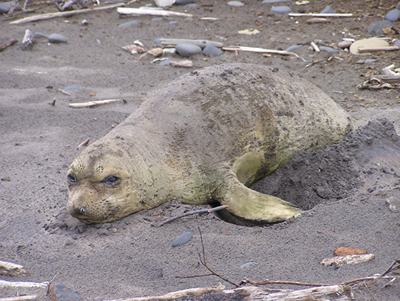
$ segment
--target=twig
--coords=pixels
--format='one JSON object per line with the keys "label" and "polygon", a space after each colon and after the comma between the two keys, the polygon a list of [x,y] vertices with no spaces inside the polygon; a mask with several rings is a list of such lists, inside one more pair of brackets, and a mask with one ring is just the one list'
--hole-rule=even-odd
{"label": "twig", "polygon": [[49,294],[50,286],[52,283],[56,278],[63,270],[66,266],[63,266],[57,274],[49,281],[47,289],[46,296]]}
{"label": "twig", "polygon": [[18,276],[16,275],[25,274],[26,272],[26,270],[22,267],[24,266],[13,263],[4,261],[0,261],[0,273],[3,275]]}
{"label": "twig", "polygon": [[6,42],[0,45],[0,52],[4,50],[10,46],[15,45],[13,44],[18,43],[18,40],[14,39],[11,39]]}
{"label": "twig", "polygon": [[310,44],[313,48],[315,52],[320,52],[320,50],[318,46],[313,42],[310,43]]}
{"label": "twig", "polygon": [[21,24],[29,22],[37,21],[46,20],[58,17],[64,17],[95,11],[105,10],[114,8],[126,5],[122,3],[119,4],[111,5],[110,6],[98,7],[90,9],[86,9],[69,11],[64,12],[48,13],[36,15],[29,17],[10,22],[9,24]]}
{"label": "twig", "polygon": [[184,213],[178,215],[161,222],[155,225],[157,227],[159,227],[167,223],[169,223],[179,218],[180,218],[191,215],[203,213],[210,213],[224,209],[228,207],[228,205],[222,205],[224,206],[220,206],[212,208],[201,209]]}
{"label": "twig", "polygon": [[83,103],[70,103],[69,106],[74,108],[91,107],[100,105],[105,104],[106,104],[118,101],[123,101],[123,99],[108,99],[110,100],[105,100],[91,101]]}
{"label": "twig", "polygon": [[200,257],[200,253],[199,255],[201,264],[206,268],[214,275],[225,281],[234,286],[235,286],[236,288],[240,286],[230,281],[222,276],[218,274],[214,271],[207,265],[205,253],[205,249],[203,241],[202,234],[200,227],[200,225],[197,219],[197,217],[196,215],[197,225],[199,232],[202,249],[202,258]]}
{"label": "twig", "polygon": [[387,47],[362,47],[358,48],[358,51],[361,52],[365,52],[382,51],[393,51],[400,50],[400,47],[398,46],[389,46]]}
{"label": "twig", "polygon": [[82,146],[86,146],[90,141],[90,138],[88,138],[80,144],[78,145],[77,150],[79,150]]}
{"label": "twig", "polygon": [[222,50],[229,51],[244,51],[260,53],[280,54],[281,55],[294,56],[301,59],[301,60],[305,61],[304,59],[299,56],[295,53],[286,51],[269,49],[260,48],[256,47],[236,46],[231,46],[227,47],[223,47]]}
{"label": "twig", "polygon": [[351,13],[289,13],[288,16],[293,17],[299,17],[304,16],[311,17],[309,16],[322,17],[351,17],[354,15]]}
{"label": "twig", "polygon": [[49,284],[48,282],[36,283],[38,282],[13,282],[4,280],[0,280],[0,288],[3,287],[34,287],[43,288],[47,288]]}
{"label": "twig", "polygon": [[381,275],[382,277],[386,275],[387,274],[392,271],[392,270],[395,266],[396,264],[399,265],[400,265],[400,260],[395,260],[391,266]]}
{"label": "twig", "polygon": [[28,296],[24,296],[12,297],[0,298],[0,301],[16,301],[31,300],[35,300],[37,299],[37,295],[26,295]]}
{"label": "twig", "polygon": [[116,9],[119,14],[126,14],[145,15],[166,16],[175,16],[190,17],[194,16],[192,14],[176,12],[172,11],[167,11],[162,9],[156,8],[146,8],[148,7],[132,8],[120,7]]}

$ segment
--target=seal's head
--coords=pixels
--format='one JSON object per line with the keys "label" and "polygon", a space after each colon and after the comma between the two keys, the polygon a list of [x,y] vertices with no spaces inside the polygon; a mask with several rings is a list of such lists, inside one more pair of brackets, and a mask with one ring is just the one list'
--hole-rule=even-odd
{"label": "seal's head", "polygon": [[72,163],[68,171],[67,176],[69,195],[69,199],[67,207],[69,213],[86,224],[110,222],[114,221],[135,212],[143,209],[147,209],[145,205],[134,188],[132,176],[132,170],[126,153],[112,145],[100,142],[92,145],[83,151]]}

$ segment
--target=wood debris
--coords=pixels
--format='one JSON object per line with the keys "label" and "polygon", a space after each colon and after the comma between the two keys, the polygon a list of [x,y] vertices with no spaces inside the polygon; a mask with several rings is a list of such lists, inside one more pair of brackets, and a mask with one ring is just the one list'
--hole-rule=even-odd
{"label": "wood debris", "polygon": [[193,15],[192,14],[177,12],[164,10],[160,8],[142,7],[138,8],[134,8],[118,7],[116,11],[120,14],[139,15],[144,15],[165,16],[175,16],[188,17],[192,17]]}
{"label": "wood debris", "polygon": [[20,265],[13,263],[4,261],[0,261],[0,275],[15,276],[23,274],[27,273],[26,272],[22,265]]}
{"label": "wood debris", "polygon": [[180,61],[172,61],[168,64],[174,67],[178,67],[191,68],[193,67],[193,62],[190,60],[184,60]]}
{"label": "wood debris", "polygon": [[0,52],[13,45],[16,43],[18,43],[18,40],[14,39],[11,39],[9,40],[4,43],[0,45]]}
{"label": "wood debris", "polygon": [[324,259],[320,262],[322,265],[329,266],[333,265],[338,266],[342,266],[346,264],[350,264],[353,265],[362,263],[370,261],[374,259],[376,255],[372,254],[365,254],[361,255],[353,255],[337,256],[330,258],[326,258]]}
{"label": "wood debris", "polygon": [[123,101],[126,102],[122,99],[110,99],[106,100],[103,100],[91,101],[83,103],[70,103],[69,106],[73,108],[93,107],[96,106],[110,103],[119,101]]}
{"label": "wood debris", "polygon": [[256,47],[236,46],[230,46],[228,47],[223,47],[222,50],[227,51],[244,51],[251,52],[262,53],[277,54],[289,56],[294,56],[299,58],[304,61],[306,61],[303,59],[295,53],[281,50],[277,50],[260,48]]}

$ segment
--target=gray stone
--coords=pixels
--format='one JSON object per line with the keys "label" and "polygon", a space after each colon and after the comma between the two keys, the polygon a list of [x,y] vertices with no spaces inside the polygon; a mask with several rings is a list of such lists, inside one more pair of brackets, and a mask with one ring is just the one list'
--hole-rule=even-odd
{"label": "gray stone", "polygon": [[238,1],[230,1],[226,3],[230,6],[234,6],[237,7],[244,6],[244,4],[242,2]]}
{"label": "gray stone", "polygon": [[78,301],[82,300],[77,291],[67,287],[63,284],[59,282],[55,282],[55,283],[50,284],[49,293],[51,300],[58,301]]}
{"label": "gray stone", "polygon": [[132,25],[139,25],[140,23],[139,21],[135,20],[136,21],[132,21],[121,24],[117,27],[121,28],[126,28]]}
{"label": "gray stone", "polygon": [[398,20],[400,16],[400,10],[396,9],[390,11],[385,15],[385,19],[389,21],[394,22],[398,21]]}
{"label": "gray stone", "polygon": [[284,2],[292,2],[292,0],[265,0],[261,3],[264,4],[270,4]]}
{"label": "gray stone", "polygon": [[382,30],[384,28],[390,28],[392,27],[392,23],[390,21],[384,20],[382,21],[376,21],[370,24],[367,29],[367,32],[374,36],[379,36],[384,34]]}
{"label": "gray stone", "polygon": [[223,54],[224,52],[220,49],[216,47],[211,45],[207,45],[202,51],[203,55],[208,56],[219,56]]}
{"label": "gray stone", "polygon": [[174,4],[179,5],[184,5],[192,3],[195,3],[195,0],[176,0]]}
{"label": "gray stone", "polygon": [[318,47],[320,48],[320,50],[330,53],[339,53],[339,50],[329,47],[323,46]]}
{"label": "gray stone", "polygon": [[327,6],[320,12],[322,13],[329,14],[333,14],[337,12],[330,7],[331,6]]}
{"label": "gray stone", "polygon": [[6,2],[0,3],[0,14],[5,14],[9,12],[9,10],[15,6],[16,6],[17,9],[19,7],[18,3],[15,2],[17,1],[9,1],[11,2]]}
{"label": "gray stone", "polygon": [[302,47],[304,45],[293,45],[291,46],[286,49],[285,50],[285,51],[290,52],[291,52],[298,49]]}
{"label": "gray stone", "polygon": [[186,243],[190,241],[193,236],[191,232],[185,232],[179,236],[173,241],[172,246],[175,247]]}
{"label": "gray stone", "polygon": [[400,47],[400,40],[397,40],[394,42],[394,46],[396,46]]}
{"label": "gray stone", "polygon": [[178,44],[175,49],[178,54],[184,57],[188,57],[193,55],[200,54],[202,51],[201,47],[191,44]]}
{"label": "gray stone", "polygon": [[67,38],[59,34],[55,33],[51,34],[48,38],[49,42],[56,43],[67,43]]}
{"label": "gray stone", "polygon": [[271,8],[271,12],[282,13],[287,13],[291,12],[291,8],[287,6],[276,6]]}

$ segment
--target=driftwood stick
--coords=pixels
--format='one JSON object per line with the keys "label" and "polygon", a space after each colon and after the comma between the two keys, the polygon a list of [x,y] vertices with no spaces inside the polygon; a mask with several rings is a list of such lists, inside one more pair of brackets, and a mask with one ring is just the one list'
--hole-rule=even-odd
{"label": "driftwood stick", "polygon": [[82,146],[86,146],[90,141],[90,138],[87,138],[87,139],[82,142],[82,143],[78,145],[77,150],[79,150]]}
{"label": "driftwood stick", "polygon": [[256,47],[236,46],[230,46],[228,47],[223,47],[222,50],[229,51],[243,51],[259,53],[279,54],[281,55],[294,56],[299,58],[304,61],[306,61],[303,59],[295,53],[286,51],[269,49],[260,48]]}
{"label": "driftwood stick", "polygon": [[90,101],[89,102],[81,103],[70,103],[69,106],[74,108],[91,107],[106,104],[119,101],[123,101],[123,99],[110,99],[106,100]]}
{"label": "driftwood stick", "polygon": [[366,47],[358,48],[358,51],[361,52],[365,52],[382,51],[393,51],[400,50],[400,47],[398,46],[388,46],[386,47],[369,47],[371,48]]}
{"label": "driftwood stick", "polygon": [[88,12],[104,10],[111,9],[122,6],[126,5],[122,3],[118,4],[101,7],[97,7],[90,9],[75,10],[63,12],[48,13],[36,15],[10,22],[9,24],[22,24],[24,23],[37,21],[46,20],[59,17],[66,17],[78,14],[88,13]]}
{"label": "driftwood stick", "polygon": [[261,288],[252,286],[239,288],[231,290],[212,288],[194,288],[173,292],[160,296],[146,297],[126,299],[117,301],[145,301],[168,300],[180,301],[189,299],[202,300],[250,300],[276,301],[299,300],[313,300],[317,301],[328,300],[332,300],[351,301],[351,292],[348,288],[338,285],[334,285],[332,286],[318,287],[299,290],[272,290],[265,288]]}
{"label": "driftwood stick", "polygon": [[4,280],[0,280],[0,288],[5,287],[22,287],[31,288],[35,287],[40,288],[47,288],[49,284],[49,282],[40,282],[42,283],[34,282],[13,282]]}
{"label": "driftwood stick", "polygon": [[167,11],[162,9],[156,8],[145,8],[147,7],[133,8],[120,7],[116,9],[119,14],[145,15],[148,15],[163,16],[167,17],[168,16],[192,17],[193,15],[192,14],[176,12],[172,11]]}
{"label": "driftwood stick", "polygon": [[16,276],[21,274],[25,274],[26,272],[23,268],[23,267],[24,266],[13,263],[4,261],[0,261],[0,275],[5,275]]}
{"label": "driftwood stick", "polygon": [[309,16],[322,17],[351,17],[354,15],[351,13],[289,13],[288,16],[295,17],[300,17],[304,16],[311,17]]}
{"label": "driftwood stick", "polygon": [[222,205],[224,206],[220,206],[212,208],[201,209],[184,213],[173,217],[159,223],[155,225],[155,226],[159,227],[167,223],[169,223],[175,220],[186,216],[203,213],[210,213],[224,209],[228,207],[227,205]]}
{"label": "driftwood stick", "polygon": [[37,299],[37,295],[28,295],[24,296],[12,297],[0,298],[0,301],[16,301],[31,300],[35,300]]}
{"label": "driftwood stick", "polygon": [[14,39],[10,39],[12,40],[9,40],[6,42],[0,45],[0,52],[9,47],[10,46],[15,45],[13,44],[18,43],[18,40]]}

